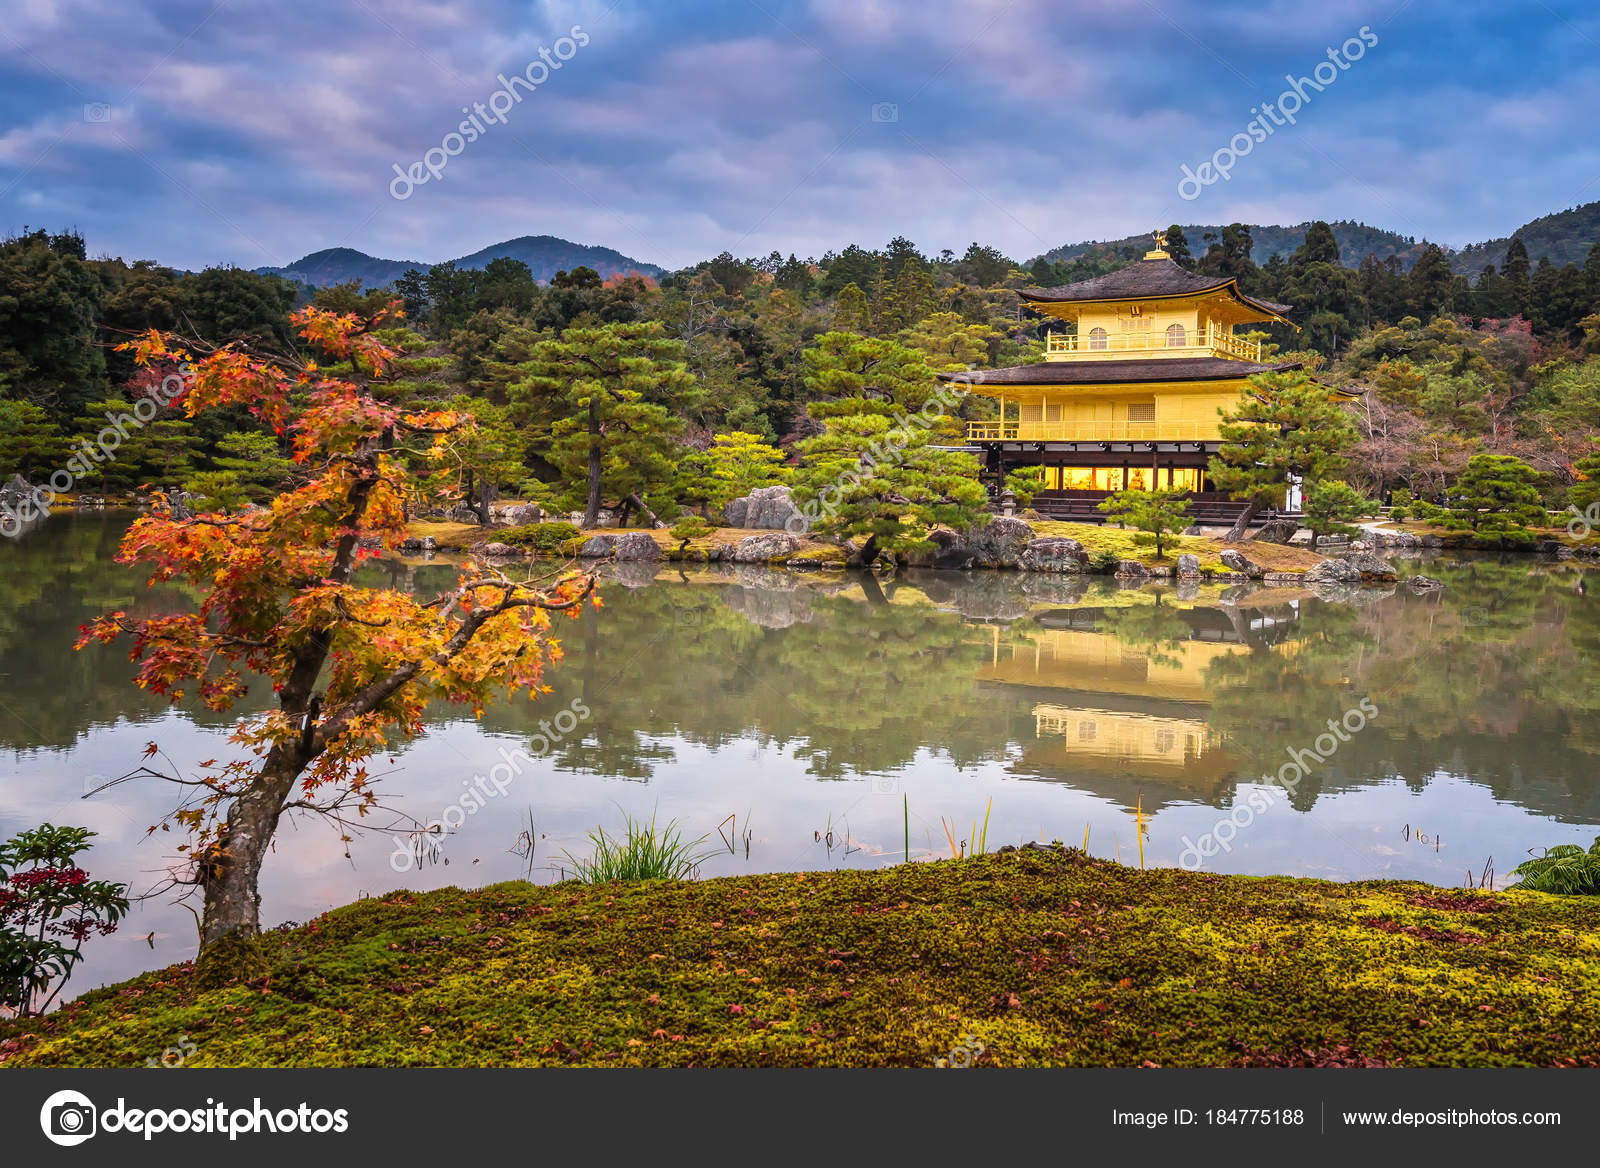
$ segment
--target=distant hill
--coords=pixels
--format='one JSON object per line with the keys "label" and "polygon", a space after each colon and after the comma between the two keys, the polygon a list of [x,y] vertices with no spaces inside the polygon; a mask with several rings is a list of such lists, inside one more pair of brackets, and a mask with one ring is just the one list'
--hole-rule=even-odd
{"label": "distant hill", "polygon": [[[1351,268],[1358,267],[1365,255],[1372,254],[1383,260],[1397,254],[1408,270],[1421,252],[1421,243],[1414,238],[1352,221],[1336,221],[1330,224],[1341,251],[1341,262]],[[1259,264],[1265,264],[1275,253],[1286,258],[1303,244],[1309,222],[1293,226],[1252,225],[1250,229],[1253,243],[1252,258]],[[1087,242],[1062,246],[1043,254],[1051,262],[1064,262],[1079,258],[1093,250],[1121,251],[1124,247],[1134,248],[1141,255],[1152,246],[1151,234],[1146,233],[1115,240]],[[1209,245],[1203,237],[1208,233],[1220,236],[1222,225],[1182,225],[1191,253],[1198,258]]]}
{"label": "distant hill", "polygon": [[[1582,267],[1591,249],[1600,239],[1600,200],[1533,220],[1511,233],[1521,237],[1534,265],[1547,256],[1558,268],[1570,262]],[[1452,265],[1455,271],[1475,278],[1487,264],[1503,267],[1510,236],[1468,246],[1452,257]]]}
{"label": "distant hill", "polygon": [[[576,244],[558,237],[546,236],[525,236],[498,243],[452,261],[460,268],[480,269],[496,258],[511,258],[527,263],[536,281],[547,282],[559,271],[587,265],[605,278],[633,273],[656,278],[664,273],[659,266],[639,261],[607,247]],[[427,261],[381,259],[350,248],[330,248],[310,254],[283,268],[258,268],[259,273],[276,275],[317,288],[359,279],[364,288],[386,287],[412,267],[425,271],[430,265]]]}

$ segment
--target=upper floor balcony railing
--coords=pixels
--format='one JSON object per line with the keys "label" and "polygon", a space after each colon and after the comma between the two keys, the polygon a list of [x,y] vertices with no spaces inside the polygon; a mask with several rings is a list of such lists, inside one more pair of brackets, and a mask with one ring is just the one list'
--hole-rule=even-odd
{"label": "upper floor balcony railing", "polygon": [[1257,363],[1261,362],[1261,345],[1238,336],[1209,322],[1205,329],[1190,329],[1178,324],[1165,329],[1138,331],[1112,331],[1100,328],[1073,335],[1050,333],[1046,339],[1045,360],[1102,359],[1112,355],[1139,354],[1150,356],[1215,356]]}
{"label": "upper floor balcony railing", "polygon": [[1216,421],[1150,422],[1108,421],[1102,422],[1021,422],[1009,421],[969,422],[967,432],[968,442],[1001,441],[1077,441],[1081,442],[1172,441],[1220,441]]}

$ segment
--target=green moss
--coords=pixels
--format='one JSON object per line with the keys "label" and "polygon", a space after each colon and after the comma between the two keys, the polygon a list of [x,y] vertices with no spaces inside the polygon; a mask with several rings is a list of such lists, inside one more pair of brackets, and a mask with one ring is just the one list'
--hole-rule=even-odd
{"label": "green moss", "polygon": [[929,1065],[966,1039],[984,1044],[983,1063],[1159,1066],[1376,1062],[1400,1066],[1600,1063],[1600,910],[1591,901],[1530,893],[1456,894],[1421,885],[1223,877],[1124,867],[1066,851],[903,865],[888,870],[755,876],[685,883],[540,887],[519,883],[363,901],[263,941],[273,954],[272,973],[248,983],[201,991],[185,965],[92,993],[50,1018],[0,1027],[0,1059],[7,1065],[131,1066],[187,1037],[198,1048],[189,1065]]}

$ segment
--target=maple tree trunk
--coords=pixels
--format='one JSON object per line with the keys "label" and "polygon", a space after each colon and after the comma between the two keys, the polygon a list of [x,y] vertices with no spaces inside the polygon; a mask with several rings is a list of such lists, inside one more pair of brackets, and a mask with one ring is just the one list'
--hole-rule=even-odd
{"label": "maple tree trunk", "polygon": [[208,860],[203,870],[204,907],[196,972],[200,986],[211,987],[260,975],[267,964],[254,943],[260,934],[258,876],[275,832],[285,801],[290,797],[304,764],[298,759],[274,750],[249,786],[230,806],[225,832],[216,855]]}

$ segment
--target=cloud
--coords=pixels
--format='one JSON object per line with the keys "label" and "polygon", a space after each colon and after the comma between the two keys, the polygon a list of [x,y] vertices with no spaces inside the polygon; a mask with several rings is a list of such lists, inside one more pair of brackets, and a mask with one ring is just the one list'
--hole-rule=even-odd
{"label": "cloud", "polygon": [[[468,0],[361,0],[342,6],[295,0],[264,8],[191,0],[21,0],[0,43],[0,97],[11,116],[0,137],[0,205],[12,230],[47,213],[86,232],[91,248],[185,265],[285,263],[319,247],[346,245],[382,255],[443,259],[513,235],[544,232],[616,247],[641,259],[676,266],[723,250],[809,254],[904,233],[931,251],[980,239],[1023,259],[1064,242],[1126,234],[1177,219],[1348,217],[1462,244],[1570,203],[1600,174],[1598,148],[1574,136],[1600,95],[1593,59],[1595,17],[1567,0],[1537,15],[1471,0],[1445,25],[1409,4],[1086,0],[1066,7],[1048,0],[754,0],[746,4]],[[1224,145],[1290,72],[1303,73],[1364,23],[1378,31],[1378,47],[1196,207],[1174,198],[1179,169]],[[394,166],[418,160],[494,89],[577,23],[591,43],[404,204],[387,197]],[[110,123],[85,122],[84,105],[106,102]]]}

